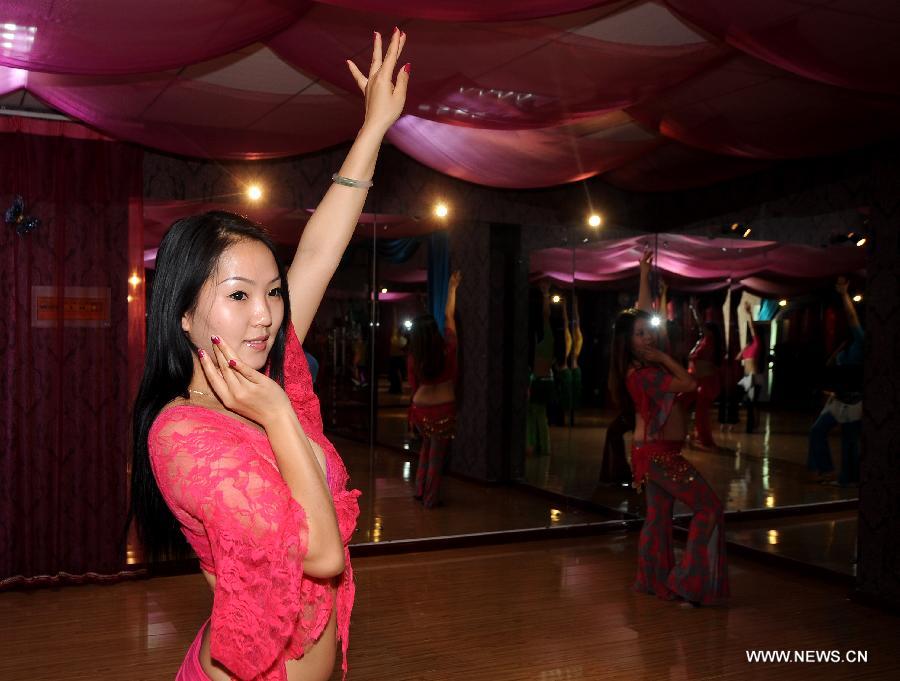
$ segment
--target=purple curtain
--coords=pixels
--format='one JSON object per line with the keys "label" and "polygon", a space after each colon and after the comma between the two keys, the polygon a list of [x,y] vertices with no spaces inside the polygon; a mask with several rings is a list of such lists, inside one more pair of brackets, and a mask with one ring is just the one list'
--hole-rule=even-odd
{"label": "purple curtain", "polygon": [[141,150],[106,140],[79,125],[9,118],[0,120],[0,206],[4,211],[18,194],[24,198],[26,215],[41,219],[39,228],[21,235],[5,224],[0,225],[0,338],[0,435],[4,443],[0,472],[0,589],[22,584],[101,579],[124,570],[127,554],[121,533],[126,515],[129,410],[136,376],[143,357],[143,270],[141,264]]}

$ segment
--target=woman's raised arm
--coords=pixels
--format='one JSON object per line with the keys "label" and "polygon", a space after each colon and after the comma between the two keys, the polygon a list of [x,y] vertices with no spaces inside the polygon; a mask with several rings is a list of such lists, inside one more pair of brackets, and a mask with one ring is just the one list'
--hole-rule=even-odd
{"label": "woman's raised arm", "polygon": [[364,122],[343,164],[336,174],[340,178],[330,187],[303,231],[295,257],[288,271],[288,282],[291,293],[291,318],[299,339],[303,341],[329,283],[352,236],[361,214],[373,175],[379,150],[385,134],[402,112],[405,103],[410,65],[405,65],[397,75],[395,84],[393,74],[406,39],[396,27],[383,58],[381,36],[375,32],[372,61],[367,77],[349,60],[347,65],[365,96],[365,117]]}

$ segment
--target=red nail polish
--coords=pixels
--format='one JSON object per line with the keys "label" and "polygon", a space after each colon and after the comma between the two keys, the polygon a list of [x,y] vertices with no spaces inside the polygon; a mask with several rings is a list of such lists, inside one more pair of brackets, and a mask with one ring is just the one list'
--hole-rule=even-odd
{"label": "red nail polish", "polygon": [[237,364],[236,360],[232,359],[228,361],[228,363],[230,367],[234,368],[238,365]]}
{"label": "red nail polish", "polygon": [[197,350],[199,358],[202,359],[206,356],[206,355],[205,351],[201,348],[198,348]]}
{"label": "red nail polish", "polygon": [[393,30],[394,33],[398,33],[400,30],[396,25]]}
{"label": "red nail polish", "polygon": [[212,343],[216,345],[218,345],[221,343],[221,339],[217,336],[212,336],[211,339]]}
{"label": "red nail polish", "polygon": [[403,69],[408,75],[411,71],[411,65],[412,64],[408,63],[404,65]]}

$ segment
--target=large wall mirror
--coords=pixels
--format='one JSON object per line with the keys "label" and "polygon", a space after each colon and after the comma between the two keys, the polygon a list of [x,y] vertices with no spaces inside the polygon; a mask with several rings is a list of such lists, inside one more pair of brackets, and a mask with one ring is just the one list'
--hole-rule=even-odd
{"label": "large wall mirror", "polygon": [[[685,456],[705,475],[730,511],[787,508],[852,500],[857,497],[860,427],[861,340],[865,324],[861,303],[865,263],[864,251],[851,243],[826,249],[737,238],[714,238],[669,234],[584,242],[571,251],[555,248],[532,251],[529,264],[531,287],[529,334],[535,338],[533,364],[546,370],[546,377],[528,397],[530,446],[525,449],[525,483],[625,512],[641,513],[642,502],[629,485],[631,426],[610,400],[607,384],[613,323],[618,310],[637,304],[640,260],[647,251],[654,256],[649,278],[660,345],[696,375],[708,393],[695,403]],[[563,267],[571,257],[571,276]]]}

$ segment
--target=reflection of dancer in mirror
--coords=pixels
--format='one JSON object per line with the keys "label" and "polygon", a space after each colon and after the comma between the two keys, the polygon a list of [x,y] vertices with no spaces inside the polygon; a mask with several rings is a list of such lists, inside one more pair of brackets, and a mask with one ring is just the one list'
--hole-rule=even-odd
{"label": "reflection of dancer in mirror", "polygon": [[[683,405],[684,395],[697,389],[696,381],[681,365],[655,346],[656,338],[651,325],[651,315],[643,310],[630,309],[620,313],[615,323],[610,379],[618,405],[632,404],[637,417],[632,454],[633,483],[637,488],[645,487],[647,511],[640,538],[638,571],[634,589],[668,600],[680,598],[694,605],[715,603],[728,595],[729,589],[725,551],[723,507],[715,492],[681,453],[686,435],[686,412]],[[675,500],[681,501],[693,510],[686,547],[680,562],[675,563],[672,542],[672,514]]]}
{"label": "reflection of dancer in mirror", "polygon": [[745,376],[737,383],[744,391],[742,402],[746,407],[747,415],[745,433],[754,433],[758,425],[758,417],[755,406],[758,398],[759,388],[756,377],[761,349],[760,340],[756,332],[755,325],[752,314],[752,304],[748,301],[744,301],[744,309],[748,317],[748,326],[751,337],[751,341],[741,350],[738,357],[742,362]]}
{"label": "reflection of dancer in mirror", "polygon": [[409,413],[409,421],[420,434],[421,440],[414,498],[421,501],[427,509],[440,505],[440,486],[445,458],[456,429],[455,383],[457,378],[457,342],[455,318],[457,290],[461,279],[460,271],[456,271],[450,276],[445,312],[445,331],[443,337],[434,316],[422,315],[414,321],[410,342],[407,369],[412,398]]}
{"label": "reflection of dancer in mirror", "polygon": [[526,455],[550,455],[550,436],[547,407],[554,400],[555,388],[552,368],[555,354],[554,338],[550,323],[550,285],[548,281],[542,281],[540,285],[542,296],[542,337],[535,345],[532,368],[529,384],[526,443]]}
{"label": "reflection of dancer in mirror", "polygon": [[291,267],[284,269],[267,234],[243,217],[216,211],[176,221],[160,245],[148,321],[145,370],[134,408],[132,487],[132,512],[148,561],[186,551],[185,537],[198,556],[204,577],[214,594],[211,617],[201,628],[178,673],[179,681],[323,679],[331,676],[338,638],[344,648],[344,670],[354,587],[347,546],[356,524],[358,491],[347,491],[348,474],[340,457],[323,433],[320,411],[301,346],[331,278],[357,225],[383,137],[403,110],[409,71],[392,76],[406,38],[396,30],[382,59],[381,37],[376,35],[368,79],[351,67],[365,96],[365,121],[335,179],[303,232]]}
{"label": "reflection of dancer in mirror", "polygon": [[836,287],[847,319],[849,338],[837,348],[828,362],[827,369],[832,378],[826,404],[810,431],[809,444],[808,467],[817,482],[834,483],[834,468],[828,441],[828,434],[837,424],[841,424],[842,463],[838,485],[853,485],[859,482],[859,453],[862,424],[862,389],[864,332],[848,290],[848,281],[842,277],[837,280]]}
{"label": "reflection of dancer in mirror", "polygon": [[690,310],[701,335],[689,356],[689,373],[697,380],[698,388],[694,396],[696,448],[710,450],[716,447],[712,434],[710,410],[719,394],[721,386],[720,375],[723,356],[721,333],[718,324],[711,322],[702,323],[696,308],[696,301],[692,300]]}
{"label": "reflection of dancer in mirror", "polygon": [[[608,376],[609,393],[619,410],[607,429],[604,441],[599,482],[608,484],[627,483],[632,480],[632,472],[627,459],[625,448],[625,434],[634,430],[635,420],[633,406],[630,400],[617,402],[615,381],[612,369]],[[650,275],[652,267],[652,251],[645,251],[639,263],[639,290],[637,309],[650,315],[652,311],[652,297],[650,281]]]}

